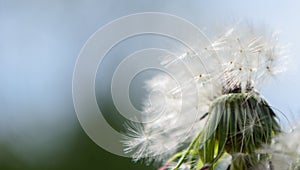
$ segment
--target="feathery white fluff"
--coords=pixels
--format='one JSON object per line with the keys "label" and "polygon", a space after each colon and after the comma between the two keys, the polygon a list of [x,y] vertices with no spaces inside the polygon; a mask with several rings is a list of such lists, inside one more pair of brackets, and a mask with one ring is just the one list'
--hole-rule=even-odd
{"label": "feathery white fluff", "polygon": [[292,132],[286,133],[281,134],[275,138],[274,143],[273,142],[271,146],[266,146],[266,149],[267,153],[271,153],[272,155],[271,160],[270,158],[271,165],[275,170],[280,169],[294,169],[292,170],[300,169],[300,142],[299,144],[300,138],[300,128],[298,125]]}

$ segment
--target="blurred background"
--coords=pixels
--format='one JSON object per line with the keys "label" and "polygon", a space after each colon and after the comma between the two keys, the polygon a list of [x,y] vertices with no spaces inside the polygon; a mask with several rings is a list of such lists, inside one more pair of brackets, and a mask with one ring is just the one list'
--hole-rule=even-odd
{"label": "blurred background", "polygon": [[[109,22],[125,15],[140,12],[166,12],[186,19],[203,29],[208,35],[212,33],[211,29],[216,29],[226,23],[244,19],[265,25],[270,29],[281,32],[280,37],[282,42],[289,45],[290,62],[287,72],[276,78],[262,89],[262,93],[272,105],[285,114],[293,121],[297,119],[300,108],[298,101],[300,94],[299,66],[300,60],[298,56],[300,47],[300,2],[290,0],[278,2],[268,0],[264,1],[254,0],[246,2],[230,0],[221,2],[214,0],[209,1],[167,0],[162,1],[118,0],[91,0],[87,1],[79,0],[46,0],[42,1],[34,0],[19,1],[15,0],[0,0],[0,139],[0,170],[35,170],[98,169],[108,169],[112,170],[123,169],[135,170],[142,169],[154,169],[153,165],[147,166],[142,163],[134,163],[128,158],[123,158],[107,152],[99,147],[89,139],[82,129],[77,119],[72,100],[72,75],[78,54],[86,41],[97,30]],[[114,49],[106,57],[96,80],[97,99],[103,101],[99,106],[110,123],[117,129],[122,127],[118,121],[119,117],[112,103],[109,88],[112,68],[130,53],[136,50],[153,46],[153,42],[165,42],[154,37],[146,37],[142,40],[138,36]],[[142,97],[131,90],[137,109]],[[136,81],[136,87],[141,85]]]}

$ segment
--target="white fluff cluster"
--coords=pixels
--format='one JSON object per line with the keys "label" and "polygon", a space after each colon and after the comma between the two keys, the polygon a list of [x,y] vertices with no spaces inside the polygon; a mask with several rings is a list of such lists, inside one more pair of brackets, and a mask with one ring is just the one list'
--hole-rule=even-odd
{"label": "white fluff cluster", "polygon": [[292,131],[293,132],[282,134],[280,135],[275,138],[275,142],[270,146],[266,146],[268,151],[266,151],[272,154],[271,163],[272,168],[276,170],[278,169],[287,170],[296,170],[300,169],[300,142],[299,144],[300,138],[300,128],[299,126]]}
{"label": "white fluff cluster", "polygon": [[143,112],[144,125],[128,125],[128,132],[125,136],[124,144],[126,153],[132,153],[135,161],[143,158],[159,160],[164,160],[191,142],[194,137],[200,132],[205,123],[204,115],[208,112],[208,109],[214,99],[220,95],[236,91],[243,92],[254,92],[258,87],[261,82],[282,70],[279,66],[279,61],[282,57],[282,49],[277,42],[277,38],[274,34],[268,35],[249,25],[238,24],[230,28],[221,35],[211,42],[209,46],[202,46],[197,47],[196,51],[185,53],[176,57],[168,56],[160,63],[169,71],[168,74],[162,74],[158,75],[146,82],[146,86],[149,91],[149,99],[145,99],[145,106]]}

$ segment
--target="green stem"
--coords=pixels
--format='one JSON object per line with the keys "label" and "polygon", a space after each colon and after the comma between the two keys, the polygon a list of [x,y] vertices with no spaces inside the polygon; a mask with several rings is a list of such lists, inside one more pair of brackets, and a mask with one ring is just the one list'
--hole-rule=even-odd
{"label": "green stem", "polygon": [[181,157],[174,169],[174,170],[178,170],[178,169],[184,161],[184,160],[190,152],[192,148],[193,148],[196,143],[198,143],[201,135],[201,131],[193,140],[192,142]]}

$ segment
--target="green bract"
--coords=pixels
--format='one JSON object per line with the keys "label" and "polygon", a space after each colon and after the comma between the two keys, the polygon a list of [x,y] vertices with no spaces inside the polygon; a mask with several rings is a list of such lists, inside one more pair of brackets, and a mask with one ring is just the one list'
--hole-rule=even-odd
{"label": "green bract", "polygon": [[258,149],[264,144],[270,144],[273,135],[280,132],[280,127],[276,120],[275,114],[267,102],[254,92],[250,92],[248,93],[231,93],[223,95],[214,100],[209,109],[209,116],[205,126],[189,147],[186,153],[182,155],[175,169],[180,167],[181,163],[188,160],[197,160],[196,169],[200,169],[202,167],[206,167],[212,169],[216,166],[224,155],[225,154],[231,154],[231,162],[230,169],[249,169],[252,167],[258,166],[260,160],[265,159],[268,155],[259,154],[255,152]]}

